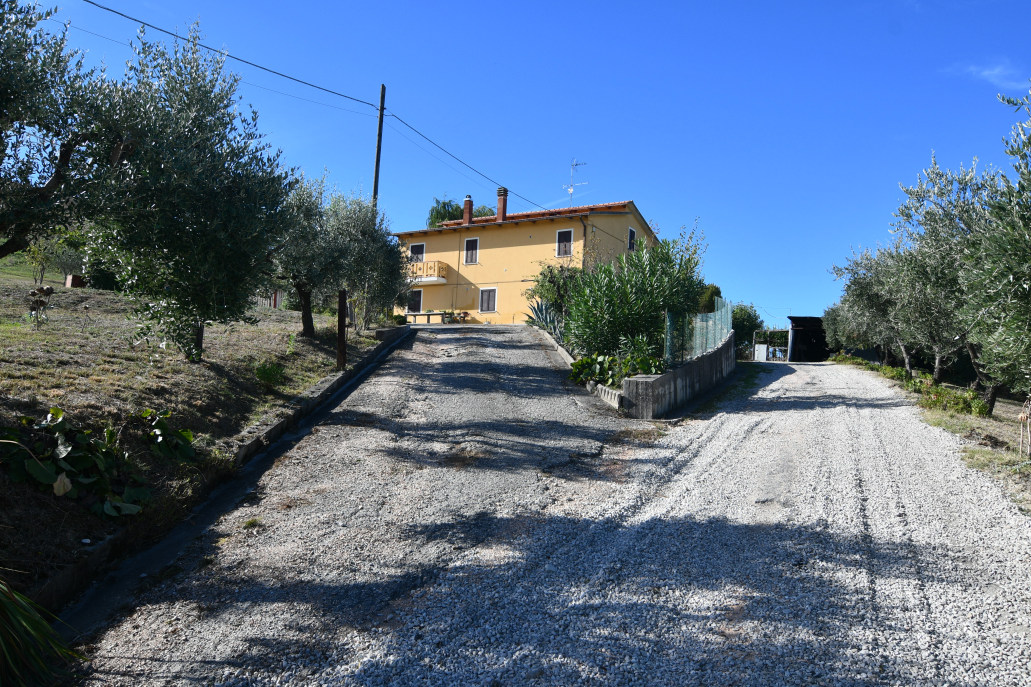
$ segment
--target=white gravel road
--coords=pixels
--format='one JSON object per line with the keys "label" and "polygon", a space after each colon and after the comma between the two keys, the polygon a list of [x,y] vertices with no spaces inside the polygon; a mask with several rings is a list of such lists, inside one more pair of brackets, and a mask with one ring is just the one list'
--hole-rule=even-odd
{"label": "white gravel road", "polygon": [[182,684],[267,685],[1031,685],[1031,526],[990,479],[963,466],[958,439],[928,425],[884,380],[854,368],[827,364],[769,365],[757,391],[724,402],[713,415],[686,421],[661,434],[650,423],[621,419],[566,381],[530,328],[425,329],[266,474],[255,494],[182,553],[179,573],[150,589],[94,642],[88,685]]}

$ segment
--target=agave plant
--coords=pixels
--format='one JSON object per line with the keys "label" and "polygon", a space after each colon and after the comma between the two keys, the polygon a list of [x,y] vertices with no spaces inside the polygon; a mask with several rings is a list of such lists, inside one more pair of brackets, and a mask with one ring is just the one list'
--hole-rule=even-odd
{"label": "agave plant", "polygon": [[537,300],[529,304],[531,315],[528,322],[541,328],[547,331],[557,342],[562,343],[564,339],[563,334],[563,324],[561,316],[548,302]]}
{"label": "agave plant", "polygon": [[11,589],[4,580],[0,580],[0,684],[17,686],[49,684],[65,673],[73,660],[82,658],[67,647],[40,613],[41,609],[26,597]]}

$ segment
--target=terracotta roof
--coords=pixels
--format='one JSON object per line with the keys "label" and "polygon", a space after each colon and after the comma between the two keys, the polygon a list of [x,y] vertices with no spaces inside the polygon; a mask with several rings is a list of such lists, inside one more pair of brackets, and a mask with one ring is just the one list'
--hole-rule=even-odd
{"label": "terracotta roof", "polygon": [[443,222],[439,227],[396,232],[395,236],[431,231],[436,231],[488,224],[506,224],[527,221],[537,221],[611,210],[627,208],[633,201],[623,201],[619,202],[562,208],[516,213],[507,213],[504,222],[498,222],[497,215],[472,218],[472,223],[466,226],[461,219]]}

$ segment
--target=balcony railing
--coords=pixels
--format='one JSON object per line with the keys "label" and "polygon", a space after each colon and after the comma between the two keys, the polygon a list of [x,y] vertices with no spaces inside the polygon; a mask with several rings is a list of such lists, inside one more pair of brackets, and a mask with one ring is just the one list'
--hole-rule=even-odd
{"label": "balcony railing", "polygon": [[448,274],[448,265],[444,262],[436,260],[412,263],[410,264],[410,274],[417,283],[446,283]]}

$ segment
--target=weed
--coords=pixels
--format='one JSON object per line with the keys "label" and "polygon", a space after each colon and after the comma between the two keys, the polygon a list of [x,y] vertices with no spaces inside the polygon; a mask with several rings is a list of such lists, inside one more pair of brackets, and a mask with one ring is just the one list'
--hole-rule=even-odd
{"label": "weed", "polygon": [[255,374],[258,380],[268,387],[276,387],[282,384],[285,379],[285,369],[283,365],[277,362],[266,359],[259,363],[255,368]]}
{"label": "weed", "polygon": [[289,336],[287,345],[286,354],[290,356],[294,355],[296,351],[296,333],[291,333]]}
{"label": "weed", "polygon": [[253,517],[243,521],[242,528],[246,530],[254,529],[260,527],[263,523],[261,519],[257,517]]}

